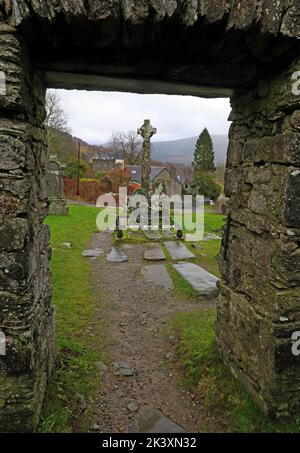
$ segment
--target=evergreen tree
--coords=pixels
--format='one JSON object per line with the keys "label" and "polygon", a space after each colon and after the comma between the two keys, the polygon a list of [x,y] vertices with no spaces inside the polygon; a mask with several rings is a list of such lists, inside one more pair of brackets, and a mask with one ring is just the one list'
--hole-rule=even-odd
{"label": "evergreen tree", "polygon": [[199,171],[204,172],[214,172],[216,169],[214,163],[214,157],[215,159],[213,148],[213,143],[210,135],[206,127],[198,138],[195,151],[193,164],[195,172]]}

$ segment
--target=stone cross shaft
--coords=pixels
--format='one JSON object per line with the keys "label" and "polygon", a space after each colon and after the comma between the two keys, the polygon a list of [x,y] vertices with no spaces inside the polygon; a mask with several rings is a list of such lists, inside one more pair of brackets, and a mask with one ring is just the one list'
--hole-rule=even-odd
{"label": "stone cross shaft", "polygon": [[143,140],[142,167],[141,182],[142,188],[149,192],[150,190],[151,168],[151,158],[150,143],[151,137],[157,133],[157,129],[152,127],[150,120],[145,120],[143,126],[138,130],[138,134],[142,136]]}

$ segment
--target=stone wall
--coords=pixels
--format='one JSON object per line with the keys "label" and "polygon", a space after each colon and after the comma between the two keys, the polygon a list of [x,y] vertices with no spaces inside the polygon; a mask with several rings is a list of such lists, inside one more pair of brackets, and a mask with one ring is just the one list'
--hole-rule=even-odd
{"label": "stone wall", "polygon": [[0,356],[0,431],[33,431],[38,421],[47,380],[52,370],[55,350],[54,313],[50,304],[51,292],[49,265],[50,250],[49,245],[49,229],[43,223],[48,204],[45,184],[46,134],[43,126],[45,89],[43,82],[31,68],[25,44],[19,39],[13,27],[0,23],[0,71],[5,71],[7,96],[0,96],[0,294],[0,329],[6,334],[6,356]]}
{"label": "stone wall", "polygon": [[286,416],[300,409],[300,359],[292,355],[292,333],[300,330],[300,113],[300,96],[292,95],[292,74],[300,68],[300,60],[275,80],[262,80],[252,92],[232,98],[233,110],[231,116],[233,123],[231,128],[225,187],[226,195],[230,197],[231,224],[228,228],[229,242],[223,245],[221,257],[221,267],[223,279],[221,286],[221,296],[218,303],[218,318],[217,329],[218,343],[226,361],[255,397],[265,412],[273,416]]}

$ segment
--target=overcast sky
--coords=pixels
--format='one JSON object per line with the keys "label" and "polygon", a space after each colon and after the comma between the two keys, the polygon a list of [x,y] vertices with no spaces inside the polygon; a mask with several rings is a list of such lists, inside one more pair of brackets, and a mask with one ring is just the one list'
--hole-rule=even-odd
{"label": "overcast sky", "polygon": [[126,93],[74,91],[58,90],[61,99],[61,103],[69,119],[69,124],[72,130],[72,134],[92,144],[102,144],[108,141],[113,131],[126,131],[138,129],[142,124],[144,119],[151,119],[152,125],[158,129],[158,133],[152,140],[159,141],[175,140],[199,135],[204,127],[208,128],[211,134],[227,134],[230,124],[227,120],[230,112],[230,106],[229,99],[205,99],[187,96],[145,95]]}

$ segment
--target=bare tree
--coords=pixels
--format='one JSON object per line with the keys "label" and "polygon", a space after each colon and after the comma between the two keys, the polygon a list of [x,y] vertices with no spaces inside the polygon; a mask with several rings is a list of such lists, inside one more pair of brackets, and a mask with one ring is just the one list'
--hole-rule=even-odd
{"label": "bare tree", "polygon": [[109,149],[117,156],[124,159],[126,165],[134,165],[139,164],[141,160],[142,150],[142,141],[139,137],[134,131],[130,131],[126,133],[118,131],[120,132],[114,132],[108,145]]}
{"label": "bare tree", "polygon": [[45,125],[49,128],[57,130],[63,132],[70,133],[71,131],[68,125],[68,118],[66,114],[61,106],[61,101],[59,96],[56,92],[52,91],[48,91],[46,97],[46,114]]}

